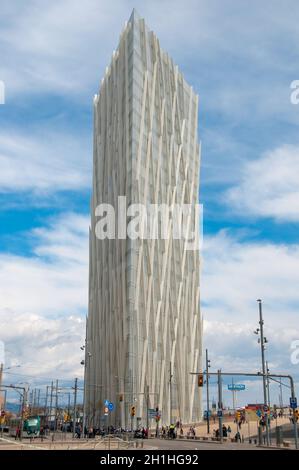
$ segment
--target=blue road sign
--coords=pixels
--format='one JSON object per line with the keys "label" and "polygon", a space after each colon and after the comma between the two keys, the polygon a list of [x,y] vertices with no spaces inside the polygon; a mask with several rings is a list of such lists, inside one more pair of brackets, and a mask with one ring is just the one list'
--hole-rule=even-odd
{"label": "blue road sign", "polygon": [[228,390],[233,391],[241,391],[246,389],[244,388],[246,388],[244,384],[228,384]]}
{"label": "blue road sign", "polygon": [[218,410],[217,412],[217,416],[220,417],[222,417],[223,413],[222,410]]}
{"label": "blue road sign", "polygon": [[114,409],[114,404],[111,402],[109,402],[108,407],[109,411],[113,411]]}
{"label": "blue road sign", "polygon": [[109,400],[106,399],[104,402],[104,406],[107,407],[109,406]]}
{"label": "blue road sign", "polygon": [[259,417],[261,417],[262,414],[260,409],[259,409],[257,410],[256,411],[256,415]]}
{"label": "blue road sign", "polygon": [[297,408],[297,399],[296,397],[292,398],[291,396],[290,401],[290,408],[295,409]]}

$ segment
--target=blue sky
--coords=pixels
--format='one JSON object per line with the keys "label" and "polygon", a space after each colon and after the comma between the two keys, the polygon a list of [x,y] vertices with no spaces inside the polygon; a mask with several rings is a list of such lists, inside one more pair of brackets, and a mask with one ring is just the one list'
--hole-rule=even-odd
{"label": "blue sky", "polygon": [[[134,6],[158,36],[162,47],[169,52],[200,97],[199,126],[202,148],[200,199],[204,206],[204,247],[202,273],[202,311],[205,323],[205,346],[209,347],[213,367],[257,370],[259,366],[259,350],[252,333],[256,325],[258,313],[256,299],[263,298],[267,334],[270,341],[267,353],[271,370],[292,373],[299,378],[299,366],[290,363],[291,342],[299,338],[298,306],[299,262],[298,224],[299,220],[299,106],[290,103],[290,83],[299,78],[299,4],[295,1],[239,1],[221,0],[173,1],[68,0],[10,1],[2,0],[0,24],[0,78],[6,86],[6,104],[0,106],[0,304],[1,334],[6,345],[6,364],[21,364],[24,376],[71,378],[82,375],[80,345],[83,340],[87,300],[89,203],[91,183],[92,145],[92,101],[126,20]],[[260,398],[257,386],[251,382],[243,400]]]}

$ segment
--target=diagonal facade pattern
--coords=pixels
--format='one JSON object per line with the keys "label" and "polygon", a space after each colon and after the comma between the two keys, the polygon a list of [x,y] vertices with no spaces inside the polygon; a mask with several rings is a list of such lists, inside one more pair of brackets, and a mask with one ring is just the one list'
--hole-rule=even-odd
{"label": "diagonal facade pattern", "polygon": [[[88,422],[102,425],[105,419],[118,426],[129,427],[131,423],[130,409],[133,405],[137,411],[134,419],[138,418],[146,425],[147,406],[154,408],[159,407],[162,423],[180,420],[185,423],[198,422],[202,416],[201,399],[195,376],[190,375],[191,371],[201,370],[202,326],[200,311],[200,256],[198,250],[188,250],[185,239],[174,239],[172,219],[159,228],[167,236],[150,239],[119,237],[121,215],[119,205],[119,196],[126,196],[124,204],[127,211],[132,204],[164,204],[168,207],[178,204],[196,205],[198,198],[200,149],[197,136],[198,97],[184,79],[178,68],[162,49],[155,34],[147,28],[144,21],[134,12],[121,35],[119,45],[106,72],[99,91],[94,100],[94,139],[93,190],[91,206],[89,297],[89,309],[87,323],[85,391],[85,412]],[[99,240],[96,236],[96,208],[103,203],[112,204],[116,213],[116,238]],[[114,403],[115,410],[103,419],[103,407],[106,399]],[[189,223],[195,224],[194,213]]]}

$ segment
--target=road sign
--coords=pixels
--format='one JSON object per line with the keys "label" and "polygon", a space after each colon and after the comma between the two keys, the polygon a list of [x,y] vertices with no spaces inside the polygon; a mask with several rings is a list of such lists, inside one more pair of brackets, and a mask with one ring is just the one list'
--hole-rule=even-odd
{"label": "road sign", "polygon": [[217,413],[217,415],[218,417],[222,417],[223,415],[223,411],[222,410],[218,410]]}
{"label": "road sign", "polygon": [[155,418],[156,414],[157,413],[155,409],[148,409],[148,411],[149,417],[154,418]]}
{"label": "road sign", "polygon": [[292,398],[291,396],[290,401],[290,408],[295,409],[297,408],[297,398],[295,397]]}
{"label": "road sign", "polygon": [[106,399],[104,402],[104,406],[107,407],[108,407],[110,402],[108,402],[110,401]]}
{"label": "road sign", "polygon": [[111,413],[114,409],[114,404],[111,402],[109,402],[108,407],[109,411],[111,411]]}
{"label": "road sign", "polygon": [[269,408],[267,407],[269,406],[265,405],[263,407],[264,412],[267,412]]}
{"label": "road sign", "polygon": [[259,409],[257,410],[256,411],[256,415],[259,417],[261,417],[262,414],[260,409]]}
{"label": "road sign", "polygon": [[244,384],[228,384],[228,390],[233,391],[241,391],[246,389],[244,388],[246,388]]}

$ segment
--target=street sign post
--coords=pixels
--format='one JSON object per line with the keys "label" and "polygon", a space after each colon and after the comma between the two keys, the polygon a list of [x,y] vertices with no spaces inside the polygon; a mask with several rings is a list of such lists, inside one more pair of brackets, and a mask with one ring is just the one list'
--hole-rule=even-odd
{"label": "street sign post", "polygon": [[114,404],[111,402],[109,402],[108,407],[109,411],[111,411],[111,413],[114,409]]}
{"label": "street sign post", "polygon": [[297,398],[295,397],[291,397],[290,400],[290,408],[295,409],[297,408]]}
{"label": "street sign post", "polygon": [[233,391],[241,391],[246,389],[244,388],[246,388],[244,384],[228,384],[228,390]]}
{"label": "street sign post", "polygon": [[156,410],[154,409],[150,409],[149,407],[148,412],[150,418],[155,418],[156,414]]}
{"label": "street sign post", "polygon": [[220,408],[217,412],[217,416],[220,417],[224,416],[223,415],[223,412]]}

